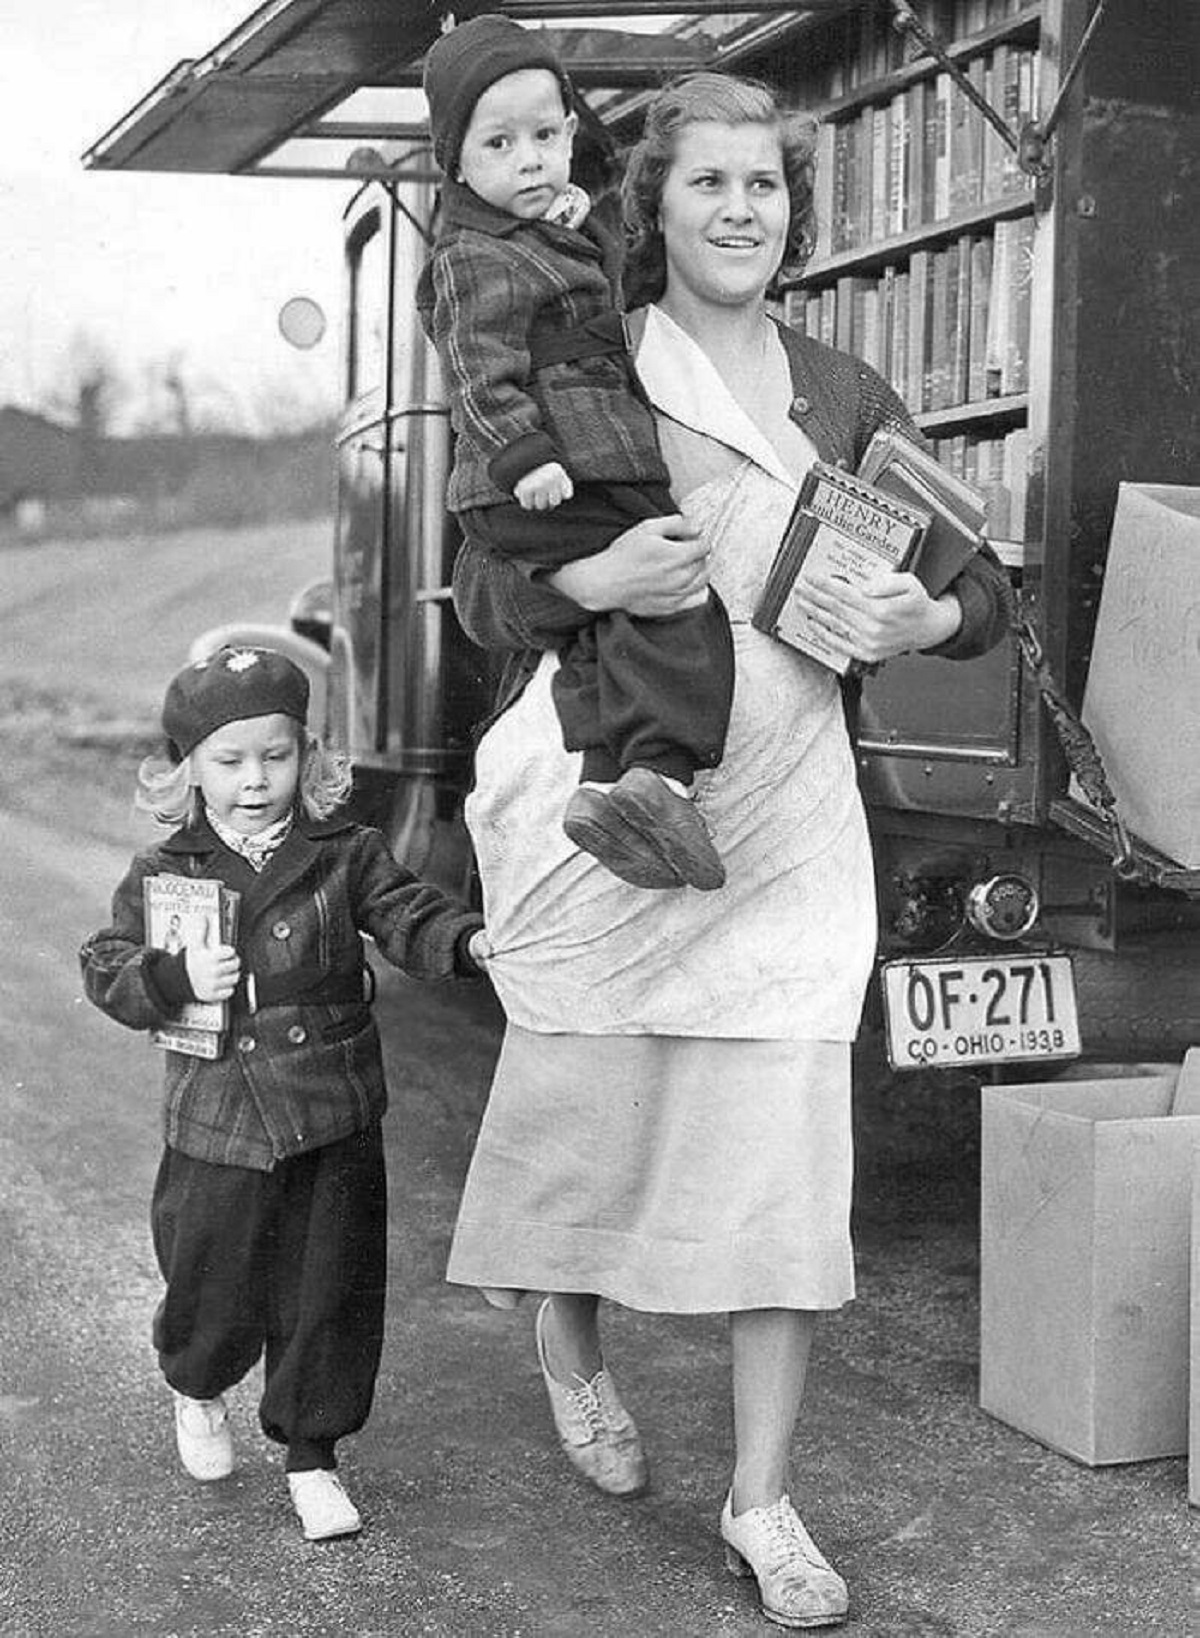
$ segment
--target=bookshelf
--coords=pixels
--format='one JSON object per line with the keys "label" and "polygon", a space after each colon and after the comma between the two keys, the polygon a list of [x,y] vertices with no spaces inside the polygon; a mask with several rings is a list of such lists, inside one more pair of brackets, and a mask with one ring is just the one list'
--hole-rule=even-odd
{"label": "bookshelf", "polygon": [[[947,468],[982,488],[989,500],[988,532],[1008,544],[1006,558],[1019,564],[1025,533],[1028,376],[1035,201],[1033,180],[948,72],[928,54],[905,59],[913,48],[891,24],[886,6],[875,4],[849,8],[832,22],[795,89],[819,117],[816,176],[817,247],[801,281],[784,295],[784,316],[792,326],[864,359],[891,381]],[[1040,9],[1005,0],[927,0],[917,13],[1015,133],[1038,109]]]}
{"label": "bookshelf", "polygon": [[[1082,697],[1119,482],[1200,484],[1200,397],[1194,390],[1200,226],[1193,183],[1200,163],[1200,8],[1191,0],[1156,0],[1155,7],[1108,6],[1066,96],[1037,180],[1027,175],[981,113],[915,38],[897,32],[887,0],[851,0],[810,13],[803,34],[760,63],[792,107],[817,116],[817,246],[801,278],[781,295],[786,321],[870,361],[895,386],[946,468],[978,484],[990,497],[989,529],[1052,669],[1076,706]],[[866,686],[861,753],[864,789],[876,811],[1042,825],[1065,786],[1065,768],[1037,695],[1012,644],[946,674],[943,662],[895,660]],[[911,0],[913,10],[1013,130],[1048,115],[1095,10],[1096,0]]]}

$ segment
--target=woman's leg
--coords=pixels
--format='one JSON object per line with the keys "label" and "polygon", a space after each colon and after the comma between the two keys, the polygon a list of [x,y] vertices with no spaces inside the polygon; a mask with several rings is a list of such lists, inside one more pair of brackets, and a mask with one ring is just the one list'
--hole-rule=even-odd
{"label": "woman's leg", "polygon": [[790,1447],[803,1396],[809,1355],[818,1317],[815,1312],[779,1309],[741,1311],[730,1315],[731,1332],[735,1445],[735,1469],[731,1495],[734,1513],[773,1504],[789,1491]]}
{"label": "woman's leg", "polygon": [[822,1556],[788,1499],[790,1446],[802,1400],[808,1360],[817,1319],[815,1312],[771,1309],[731,1315],[736,1456],[734,1480],[720,1520],[728,1568],[735,1574],[756,1576],[765,1613],[781,1626],[806,1628],[840,1624],[849,1609],[846,1584]]}
{"label": "woman's leg", "polygon": [[555,1380],[570,1385],[575,1377],[589,1382],[603,1366],[598,1327],[598,1297],[592,1294],[554,1293],[550,1300],[549,1324],[543,1327],[547,1366]]}

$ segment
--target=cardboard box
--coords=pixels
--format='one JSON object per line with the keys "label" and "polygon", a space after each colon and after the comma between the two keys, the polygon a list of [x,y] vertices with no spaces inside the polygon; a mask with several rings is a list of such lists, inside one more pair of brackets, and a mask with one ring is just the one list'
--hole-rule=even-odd
{"label": "cardboard box", "polygon": [[984,1089],[982,1130],[980,1406],[1043,1443],[1091,1466],[1184,1454],[1188,1448],[1190,1234],[1194,1156],[1200,1149],[1200,1115],[1172,1114],[1178,1070],[1158,1075],[1026,1084]]}
{"label": "cardboard box", "polygon": [[1200,868],[1200,715],[1195,708],[1197,688],[1197,612],[1200,607],[1200,487],[1122,483],[1119,488],[1081,716],[1094,738],[1127,829],[1187,868]]}

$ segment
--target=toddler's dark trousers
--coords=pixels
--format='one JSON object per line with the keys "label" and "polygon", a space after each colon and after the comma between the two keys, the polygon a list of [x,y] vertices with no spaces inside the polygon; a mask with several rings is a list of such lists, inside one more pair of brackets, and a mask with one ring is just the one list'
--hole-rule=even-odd
{"label": "toddler's dark trousers", "polygon": [[[727,613],[712,589],[703,605],[663,619],[641,618],[616,610],[598,615],[561,649],[552,691],[567,750],[583,752],[582,779],[612,781],[629,768],[642,765],[690,784],[697,769],[717,765],[723,753],[733,692],[733,648]],[[674,514],[678,509],[664,483],[578,485],[571,500],[548,512],[526,511],[515,503],[471,510],[460,519],[467,535],[498,555],[548,573],[601,551],[623,532],[645,518]]]}
{"label": "toddler's dark trousers", "polygon": [[333,1467],[333,1442],[362,1427],[369,1413],[382,1347],[386,1276],[386,1178],[380,1125],[376,1123],[362,1132],[279,1163],[271,1172],[208,1163],[166,1148],[155,1183],[151,1225],[156,1254],[167,1288],[154,1320],[154,1341],[167,1383],[192,1398],[211,1399],[238,1382],[264,1356],[265,1381],[258,1414],[265,1435],[289,1447],[288,1468]]}

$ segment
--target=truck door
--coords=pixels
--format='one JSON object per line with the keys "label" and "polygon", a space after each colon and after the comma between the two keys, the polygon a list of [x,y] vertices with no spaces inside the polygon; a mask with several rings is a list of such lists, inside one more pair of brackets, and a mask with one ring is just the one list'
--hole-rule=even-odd
{"label": "truck door", "polygon": [[339,508],[336,546],[333,712],[345,724],[342,745],[353,759],[359,815],[383,829],[398,859],[461,893],[473,867],[459,808],[469,774],[473,730],[487,713],[492,688],[486,659],[464,636],[453,613],[449,582],[460,535],[444,504],[451,459],[451,432],[436,354],[423,332],[416,305],[417,283],[425,261],[436,196],[433,171],[427,179],[407,179],[365,191],[346,216],[346,408],[339,437]]}

